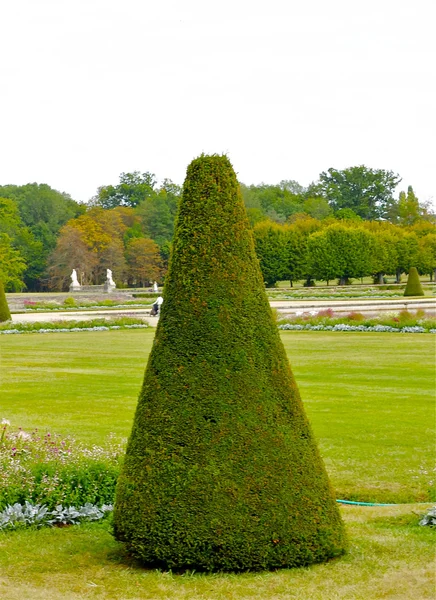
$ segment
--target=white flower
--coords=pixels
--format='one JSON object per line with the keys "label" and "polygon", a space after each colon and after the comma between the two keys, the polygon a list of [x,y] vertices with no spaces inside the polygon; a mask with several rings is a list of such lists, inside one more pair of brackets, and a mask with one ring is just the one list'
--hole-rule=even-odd
{"label": "white flower", "polygon": [[10,426],[10,421],[6,419],[3,418],[1,422],[1,426],[2,425]]}
{"label": "white flower", "polygon": [[19,434],[18,432],[17,437],[23,440],[26,440],[31,439],[31,435],[23,431],[19,431]]}

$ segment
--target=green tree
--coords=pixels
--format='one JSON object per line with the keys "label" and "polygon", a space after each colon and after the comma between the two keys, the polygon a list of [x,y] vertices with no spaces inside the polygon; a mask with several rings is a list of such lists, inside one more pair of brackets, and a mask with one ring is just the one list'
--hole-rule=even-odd
{"label": "green tree", "polygon": [[419,257],[419,245],[417,235],[413,232],[409,233],[399,229],[396,233],[397,240],[396,243],[397,261],[396,270],[396,282],[400,282],[402,273],[408,273],[410,268],[418,263]]}
{"label": "green tree", "polygon": [[308,214],[314,218],[321,220],[326,218],[331,215],[332,211],[328,203],[324,198],[318,197],[309,197],[304,201],[303,206],[303,210]]}
{"label": "green tree", "polygon": [[115,538],[126,542],[129,551],[148,565],[175,568],[218,570],[270,569],[306,565],[340,555],[344,549],[344,528],[295,383],[265,292],[250,228],[235,175],[226,156],[201,156],[188,166],[168,276],[165,281],[163,306],[147,368],[121,473],[117,485],[114,515]]}
{"label": "green tree", "polygon": [[436,273],[436,233],[429,233],[419,239],[419,247],[417,267],[420,274],[428,274],[431,281],[432,281]]}
{"label": "green tree", "polygon": [[121,173],[119,177],[119,184],[115,186],[110,185],[106,186],[102,186],[98,189],[97,194],[91,201],[92,205],[100,206],[106,209],[111,209],[120,206],[136,207],[147,198],[152,197],[155,193],[156,182],[155,175],[149,172],[141,173],[138,170],[130,173]]}
{"label": "green tree", "polygon": [[51,251],[55,248],[60,229],[69,220],[76,217],[85,211],[85,206],[76,202],[67,194],[53,189],[47,184],[30,183],[22,186],[10,185],[0,187],[0,195],[13,200],[18,208],[22,226],[20,230],[20,239],[13,237],[14,243],[28,264],[23,277],[29,290],[41,290],[46,273],[48,257]]}
{"label": "green tree", "polygon": [[361,277],[371,274],[372,270],[372,259],[375,243],[373,235],[361,227],[346,226],[339,223],[335,223],[322,230],[311,235],[308,241],[309,263],[312,275],[317,279],[329,281],[338,277],[342,286],[352,278]]}
{"label": "green tree", "polygon": [[279,223],[284,222],[293,214],[302,210],[302,204],[305,198],[305,189],[293,180],[283,180],[277,185],[272,185],[263,183],[259,185],[253,185],[247,186],[241,183],[241,191],[244,202],[247,209],[260,209],[264,215],[268,216],[272,220]]}
{"label": "green tree", "polygon": [[283,227],[270,221],[262,221],[256,225],[253,229],[256,253],[259,260],[262,274],[265,282],[267,286],[274,286],[277,281],[282,280],[287,277],[288,265],[288,255],[285,236]]}
{"label": "green tree", "polygon": [[395,273],[398,261],[397,246],[396,248],[397,241],[396,230],[394,226],[389,223],[383,222],[369,222],[364,225],[373,235],[374,246],[373,247],[371,264],[372,264],[371,272],[375,283],[383,284],[385,275]]}
{"label": "green tree", "polygon": [[19,213],[17,202],[9,198],[0,198],[0,233],[4,233],[9,236],[12,246],[20,253],[26,264],[26,268],[22,275],[22,279],[26,288],[35,289],[41,285],[41,278],[46,268],[46,264],[42,242],[36,240],[29,228],[24,226]]}
{"label": "green tree", "polygon": [[171,200],[169,203],[167,193],[160,193],[147,199],[138,207],[137,212],[142,222],[142,227],[146,236],[154,240],[159,246],[172,241],[174,231],[175,209]]}
{"label": "green tree", "polygon": [[404,226],[413,225],[421,218],[421,209],[419,201],[414,192],[412,186],[408,186],[407,194],[403,191],[399,193],[398,212],[399,223]]}
{"label": "green tree", "polygon": [[18,250],[13,247],[12,241],[9,235],[5,233],[0,233],[0,279],[3,283],[6,291],[13,292],[21,291],[25,286],[22,276],[26,268],[26,262]]}
{"label": "green tree", "polygon": [[378,169],[372,169],[362,165],[339,170],[332,168],[320,174],[318,189],[328,201],[331,207],[335,212],[341,209],[351,209],[364,220],[373,220],[389,218],[394,202],[393,193],[401,178],[392,172]]}

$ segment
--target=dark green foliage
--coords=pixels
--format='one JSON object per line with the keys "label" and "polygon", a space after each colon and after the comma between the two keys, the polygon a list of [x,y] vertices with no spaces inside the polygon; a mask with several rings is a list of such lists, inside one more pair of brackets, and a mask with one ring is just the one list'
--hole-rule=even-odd
{"label": "dark green foliage", "polygon": [[425,295],[421,285],[418,273],[416,267],[410,267],[409,273],[407,282],[404,294],[404,296],[423,296]]}
{"label": "dark green foliage", "polygon": [[315,443],[264,290],[262,278],[246,213],[233,169],[226,156],[201,156],[188,166],[168,274],[165,283],[163,309],[145,375],[124,464],[117,486],[114,526],[116,538],[126,542],[129,550],[147,564],[164,567],[215,570],[267,569],[305,565],[338,556],[344,552],[344,531],[323,464]]}
{"label": "dark green foliage", "polygon": [[0,323],[7,321],[11,319],[11,317],[10,313],[5,294],[3,282],[1,280],[0,283]]}

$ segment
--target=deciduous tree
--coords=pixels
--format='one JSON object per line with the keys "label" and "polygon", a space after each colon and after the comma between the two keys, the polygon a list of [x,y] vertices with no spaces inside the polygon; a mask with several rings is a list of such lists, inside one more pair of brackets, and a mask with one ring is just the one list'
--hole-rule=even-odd
{"label": "deciduous tree", "polygon": [[143,287],[148,284],[161,278],[162,273],[161,258],[158,245],[153,240],[145,238],[132,238],[129,242],[126,249],[126,256],[128,267],[128,276],[130,281],[135,284],[139,283]]}
{"label": "deciduous tree", "polygon": [[369,168],[362,165],[339,170],[332,168],[320,174],[319,189],[327,200],[334,211],[347,208],[352,210],[363,219],[370,220],[384,219],[389,217],[390,212],[395,201],[393,197],[393,193],[396,187],[401,180],[400,176],[390,171]]}

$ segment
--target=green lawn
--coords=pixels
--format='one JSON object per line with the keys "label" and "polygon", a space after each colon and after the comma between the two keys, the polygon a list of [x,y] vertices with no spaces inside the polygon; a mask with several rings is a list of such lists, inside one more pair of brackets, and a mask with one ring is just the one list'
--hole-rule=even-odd
{"label": "green lawn", "polygon": [[[283,332],[282,336],[337,497],[357,500],[387,502],[407,502],[428,501],[430,484],[433,478],[432,451],[434,440],[434,335],[416,334],[301,332]],[[129,432],[148,354],[153,340],[154,330],[122,331],[1,336],[1,418],[8,418],[13,425],[73,435],[89,444],[103,443],[109,432],[124,438]]]}
{"label": "green lawn", "polygon": [[177,574],[145,569],[131,561],[120,544],[110,535],[108,523],[92,524],[60,529],[29,530],[0,534],[0,597],[4,600],[80,600],[84,598],[103,600],[368,600],[386,599],[399,600],[434,600],[434,531],[416,525],[417,517],[412,513],[413,506],[365,508],[346,507],[342,509],[350,540],[349,552],[341,559],[307,568],[261,573],[203,575],[195,573]]}
{"label": "green lawn", "polygon": [[[416,513],[425,511],[425,506],[403,505],[383,507],[341,507],[350,540],[349,552],[342,559],[306,568],[265,573],[204,575],[191,572],[181,575],[144,569],[129,559],[122,546],[112,538],[108,522],[59,529],[27,530],[0,534],[0,598],[7,600],[78,600],[84,598],[108,600],[228,600],[258,599],[273,600],[433,599],[435,594],[434,562],[435,530],[418,526]],[[434,436],[431,429],[434,423],[434,335],[306,332],[282,332],[282,336],[337,497],[398,502],[428,500]],[[89,444],[102,443],[110,431],[121,437],[128,435],[154,329],[63,334],[0,336],[0,418],[8,418],[13,425],[71,434]]]}

